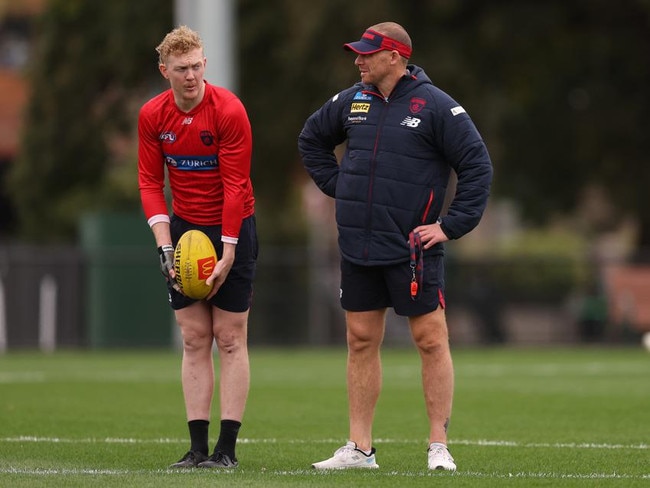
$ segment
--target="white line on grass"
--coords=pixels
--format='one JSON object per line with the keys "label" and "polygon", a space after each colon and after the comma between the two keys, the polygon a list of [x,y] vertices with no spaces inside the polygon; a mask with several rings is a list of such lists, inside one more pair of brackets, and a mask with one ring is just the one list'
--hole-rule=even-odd
{"label": "white line on grass", "polygon": [[[375,470],[372,475],[384,477],[428,477],[445,476],[467,478],[490,478],[505,479],[509,478],[532,479],[626,479],[630,480],[637,479],[650,479],[650,474],[635,475],[616,473],[566,473],[544,472],[522,472],[510,473],[484,472],[458,471],[454,473],[446,473],[426,471],[419,472],[415,471],[387,471]],[[35,476],[60,476],[93,475],[116,476],[161,474],[188,475],[193,470],[121,470],[99,469],[29,469],[8,467],[0,469],[0,474],[7,474]],[[324,470],[301,470],[264,471],[266,475],[285,476],[330,476],[331,472]],[[241,468],[237,470],[213,470],[213,473],[220,475],[246,474],[247,470]]]}
{"label": "white line on grass", "polygon": [[[646,450],[650,449],[650,445],[645,443],[637,444],[578,443],[525,443],[512,441],[479,439],[475,440],[449,440],[450,445],[484,446],[493,447],[538,448],[594,449],[613,450],[621,449]],[[158,438],[146,439],[124,438],[65,438],[51,437],[20,436],[0,438],[0,442],[11,443],[26,443],[30,442],[41,443],[49,443],[120,444],[181,444],[186,443],[187,439]],[[294,444],[316,443],[327,444],[335,444],[340,443],[342,439],[322,439],[318,440],[308,439],[276,439],[272,438],[264,439],[242,438],[237,441],[242,444],[275,444],[279,443]],[[397,444],[426,443],[426,440],[400,439],[380,439],[373,441],[378,444]]]}

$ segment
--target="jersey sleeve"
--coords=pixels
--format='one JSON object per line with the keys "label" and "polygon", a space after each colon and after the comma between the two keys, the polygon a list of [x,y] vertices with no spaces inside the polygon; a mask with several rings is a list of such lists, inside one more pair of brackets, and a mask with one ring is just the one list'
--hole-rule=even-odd
{"label": "jersey sleeve", "polygon": [[141,201],[145,216],[150,224],[157,218],[160,222],[160,216],[164,216],[169,220],[169,215],[164,193],[165,175],[164,160],[158,134],[155,127],[153,116],[147,109],[146,104],[140,111],[138,122],[138,178]]}
{"label": "jersey sleeve", "polygon": [[224,107],[218,130],[220,141],[220,147],[218,156],[224,191],[224,199],[222,217],[222,239],[227,242],[235,242],[238,237],[244,215],[245,201],[251,190],[250,174],[252,151],[252,132],[248,116],[242,102],[234,96]]}

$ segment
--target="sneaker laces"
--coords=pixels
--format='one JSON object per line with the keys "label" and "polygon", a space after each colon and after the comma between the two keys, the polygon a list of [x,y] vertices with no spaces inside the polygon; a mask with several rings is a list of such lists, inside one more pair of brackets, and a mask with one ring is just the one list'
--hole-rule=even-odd
{"label": "sneaker laces", "polygon": [[437,446],[433,446],[428,450],[430,451],[432,456],[437,456],[439,455],[445,458],[451,458],[451,456],[447,448],[445,447],[440,446],[436,445]]}
{"label": "sneaker laces", "polygon": [[429,448],[429,459],[438,457],[442,458],[446,462],[454,463],[454,459],[449,450],[446,446],[438,444],[432,444]]}
{"label": "sneaker laces", "polygon": [[347,444],[341,447],[335,451],[334,456],[339,456],[346,459],[352,456],[353,452],[357,449],[355,444],[351,443],[347,443]]}

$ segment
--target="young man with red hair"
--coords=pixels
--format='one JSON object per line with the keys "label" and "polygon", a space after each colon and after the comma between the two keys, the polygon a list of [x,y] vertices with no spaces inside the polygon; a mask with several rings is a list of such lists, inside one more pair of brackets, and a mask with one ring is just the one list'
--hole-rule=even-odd
{"label": "young man with red hair", "polygon": [[[167,281],[170,301],[183,338],[182,385],[191,444],[189,451],[171,468],[232,468],[238,465],[235,449],[247,399],[250,375],[247,342],[247,327],[258,248],[255,220],[253,190],[250,178],[252,138],[248,116],[240,100],[227,89],[209,84],[204,78],[206,59],[199,34],[182,25],[168,33],[158,47],[160,72],[171,87],[142,106],[139,117],[139,186],[144,212],[158,247],[161,270]],[[173,270],[174,248],[181,235],[189,229],[199,229],[211,238],[220,259],[206,283],[214,287],[205,300],[194,301],[180,293]],[[212,349],[216,341],[220,365],[219,392],[221,421],[219,438],[210,456],[208,429],[215,383]],[[171,218],[165,199],[165,171],[171,191]]]}

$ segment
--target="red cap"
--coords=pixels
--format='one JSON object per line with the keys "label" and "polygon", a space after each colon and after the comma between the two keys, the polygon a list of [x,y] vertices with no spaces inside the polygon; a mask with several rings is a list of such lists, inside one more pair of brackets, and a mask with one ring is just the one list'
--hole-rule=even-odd
{"label": "red cap", "polygon": [[404,58],[410,58],[412,52],[412,48],[400,42],[371,29],[365,31],[360,40],[355,42],[344,44],[344,49],[349,50],[362,55],[372,54],[383,50],[396,51]]}

